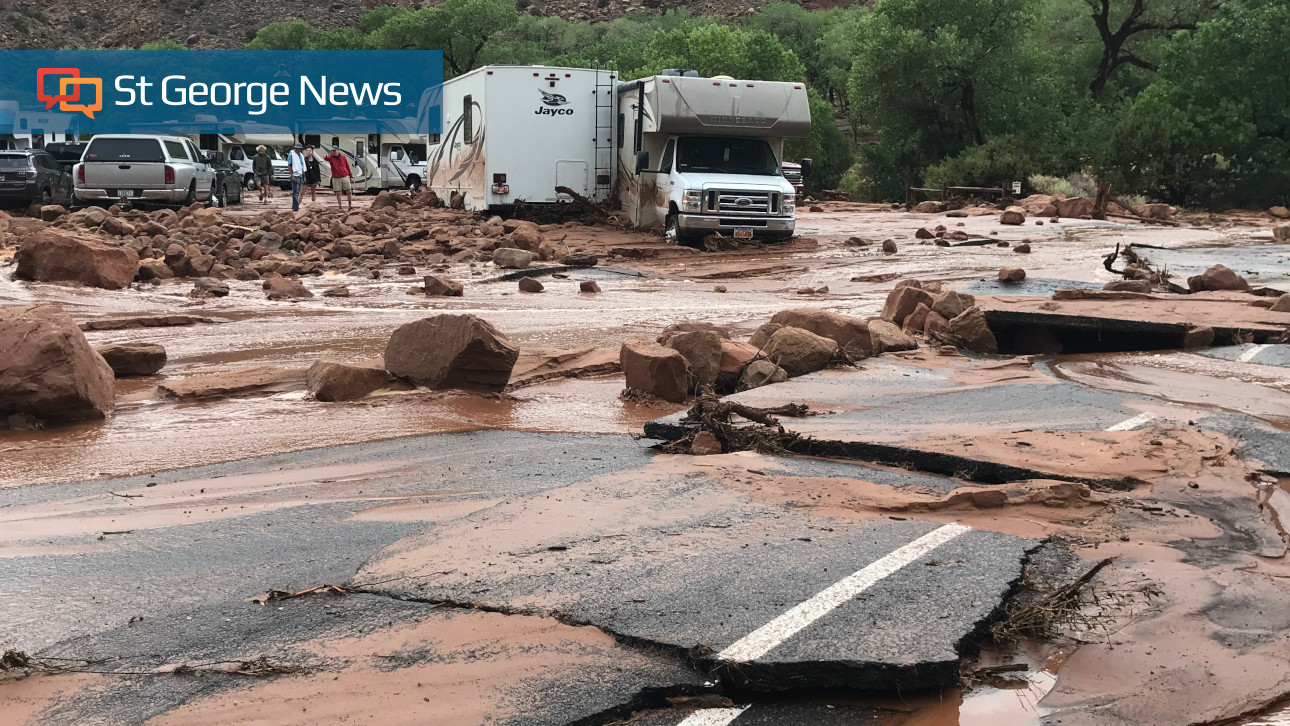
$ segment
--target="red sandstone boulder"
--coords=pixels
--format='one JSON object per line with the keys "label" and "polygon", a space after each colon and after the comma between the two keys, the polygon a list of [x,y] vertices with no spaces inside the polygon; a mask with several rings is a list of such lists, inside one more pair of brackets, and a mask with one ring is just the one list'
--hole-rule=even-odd
{"label": "red sandstone boulder", "polygon": [[112,370],[104,359],[91,347],[83,334],[68,314],[56,305],[0,307],[0,352],[0,418],[21,414],[52,423],[100,419],[114,408],[115,382]]}
{"label": "red sandstone boulder", "polygon": [[476,316],[444,314],[404,324],[395,330],[387,344],[384,357],[386,368],[392,374],[431,388],[458,388],[502,390],[506,385],[519,354],[518,348],[490,324]]}
{"label": "red sandstone boulder", "polygon": [[133,249],[104,242],[102,238],[92,234],[68,229],[47,228],[25,236],[16,255],[17,278],[43,282],[73,282],[106,289],[122,289],[128,287],[135,278],[139,257]]}

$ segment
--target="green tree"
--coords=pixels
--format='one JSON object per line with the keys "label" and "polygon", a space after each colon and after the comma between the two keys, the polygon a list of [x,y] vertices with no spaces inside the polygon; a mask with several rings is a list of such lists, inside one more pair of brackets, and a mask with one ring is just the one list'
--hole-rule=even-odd
{"label": "green tree", "polygon": [[1238,0],[1226,3],[1213,19],[1199,23],[1195,31],[1176,33],[1164,47],[1156,79],[1128,105],[1116,120],[1100,164],[1117,186],[1178,204],[1212,205],[1285,203],[1290,195],[1290,54],[1290,5],[1282,0]]}
{"label": "green tree", "polygon": [[312,50],[362,50],[367,48],[366,39],[361,31],[355,28],[339,28],[328,30],[321,30],[313,34],[308,43],[308,48]]}
{"label": "green tree", "polygon": [[838,8],[810,11],[797,4],[777,0],[766,5],[746,20],[747,27],[764,31],[774,36],[801,61],[805,70],[805,81],[836,105],[844,105],[846,89],[846,72],[850,70],[851,57],[834,53],[826,45],[825,36],[831,29],[848,21],[848,11]]}
{"label": "green tree", "polygon": [[1194,29],[1198,20],[1211,14],[1220,3],[1215,0],[1083,0],[1096,32],[1100,55],[1090,87],[1093,98],[1101,98],[1111,77],[1123,66],[1128,65],[1155,71],[1156,65],[1138,48],[1153,38],[1179,30]]}
{"label": "green tree", "polygon": [[702,76],[728,75],[733,77],[777,81],[803,81],[805,76],[805,69],[797,57],[773,36],[761,30],[706,24],[690,27],[656,31],[645,50],[643,65],[629,73],[627,77],[641,77],[655,74],[666,68],[679,68],[695,70]]}
{"label": "green tree", "polygon": [[518,23],[519,17],[512,0],[448,0],[442,6],[389,13],[374,17],[371,24],[378,26],[371,35],[371,46],[380,49],[421,50],[443,50],[446,75],[460,75],[478,67],[489,42]]}
{"label": "green tree", "polygon": [[807,189],[814,192],[837,187],[842,176],[853,163],[854,152],[849,141],[839,130],[835,120],[835,107],[813,89],[808,91],[812,125],[809,138],[803,139],[791,139],[786,141],[784,151],[784,161],[796,161],[802,158],[812,158],[814,171],[805,179]]}
{"label": "green tree", "polygon": [[312,32],[309,25],[305,21],[299,19],[289,22],[276,22],[263,27],[247,45],[247,49],[258,50],[303,50],[309,48],[309,39]]}

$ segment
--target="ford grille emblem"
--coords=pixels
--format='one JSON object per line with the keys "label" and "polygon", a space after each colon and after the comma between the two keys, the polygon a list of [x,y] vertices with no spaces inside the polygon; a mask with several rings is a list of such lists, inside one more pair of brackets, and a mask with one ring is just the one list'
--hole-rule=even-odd
{"label": "ford grille emblem", "polygon": [[752,199],[745,197],[740,197],[735,200],[735,205],[743,207],[752,205]]}

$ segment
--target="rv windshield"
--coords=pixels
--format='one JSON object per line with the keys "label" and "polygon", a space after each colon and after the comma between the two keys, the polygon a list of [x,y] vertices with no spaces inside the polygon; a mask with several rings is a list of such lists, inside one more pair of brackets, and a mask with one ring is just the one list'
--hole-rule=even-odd
{"label": "rv windshield", "polygon": [[[241,146],[248,158],[254,157],[257,153],[257,145],[253,144],[245,144]],[[272,160],[280,160],[282,159],[275,147],[267,146],[266,149],[266,153],[270,158]]]}
{"label": "rv windshield", "polygon": [[760,139],[708,137],[681,137],[677,148],[676,167],[679,172],[690,172],[774,176],[781,176],[780,165],[768,143]]}

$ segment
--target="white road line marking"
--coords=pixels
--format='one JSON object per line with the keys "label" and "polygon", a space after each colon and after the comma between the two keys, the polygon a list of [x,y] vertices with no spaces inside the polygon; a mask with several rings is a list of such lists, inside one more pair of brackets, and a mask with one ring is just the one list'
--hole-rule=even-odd
{"label": "white road line marking", "polygon": [[1126,431],[1135,429],[1155,419],[1157,415],[1148,413],[1142,413],[1105,429],[1107,431]]}
{"label": "white road line marking", "polygon": [[694,712],[678,724],[678,726],[725,726],[729,724],[751,706],[745,705],[731,708],[705,709]]}
{"label": "white road line marking", "polygon": [[1260,344],[1254,346],[1240,355],[1236,360],[1240,362],[1249,362],[1269,347],[1271,347],[1267,344]]}
{"label": "white road line marking", "polygon": [[751,662],[764,655],[797,633],[890,575],[920,558],[939,546],[971,530],[967,525],[946,524],[884,556],[787,611],[773,620],[732,644],[717,655],[720,660],[740,662]]}

